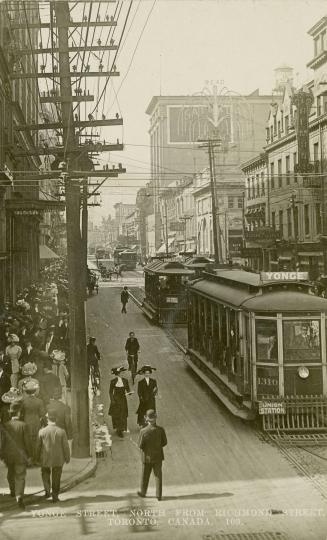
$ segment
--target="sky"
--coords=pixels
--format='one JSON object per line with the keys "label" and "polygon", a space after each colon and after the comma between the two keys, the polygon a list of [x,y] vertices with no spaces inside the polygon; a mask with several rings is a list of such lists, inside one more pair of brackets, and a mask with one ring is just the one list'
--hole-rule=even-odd
{"label": "sky", "polygon": [[110,117],[119,108],[124,119],[122,135],[126,150],[122,152],[112,152],[109,157],[111,162],[121,162],[127,170],[126,174],[107,182],[101,193],[101,207],[90,208],[90,219],[96,223],[101,222],[102,216],[114,215],[113,205],[118,202],[135,202],[136,191],[150,179],[149,117],[144,113],[153,95],[189,95],[203,91],[208,81],[221,81],[230,90],[246,95],[259,88],[261,94],[270,94],[274,84],[274,69],[284,63],[294,67],[294,83],[298,86],[311,79],[313,72],[305,66],[313,58],[313,39],[307,32],[319,19],[327,14],[327,3],[319,0],[134,0],[122,48],[117,59],[117,68],[121,74],[121,78],[115,78],[114,84],[117,101],[112,88],[106,99],[105,109]]}

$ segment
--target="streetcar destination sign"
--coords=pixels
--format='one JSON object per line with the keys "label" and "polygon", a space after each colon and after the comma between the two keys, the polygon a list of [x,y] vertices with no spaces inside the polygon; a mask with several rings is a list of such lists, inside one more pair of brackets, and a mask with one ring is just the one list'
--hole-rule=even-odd
{"label": "streetcar destination sign", "polygon": [[260,275],[262,281],[299,281],[308,280],[308,272],[292,271],[276,271],[272,272],[261,272]]}
{"label": "streetcar destination sign", "polygon": [[258,403],[259,411],[259,415],[268,414],[284,414],[286,413],[285,406],[284,402],[280,400],[265,400],[263,401],[259,401]]}

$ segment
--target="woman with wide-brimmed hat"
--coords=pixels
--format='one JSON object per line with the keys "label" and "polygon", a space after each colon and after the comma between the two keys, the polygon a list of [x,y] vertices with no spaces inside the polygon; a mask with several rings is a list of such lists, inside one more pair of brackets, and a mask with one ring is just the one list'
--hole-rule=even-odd
{"label": "woman with wide-brimmed hat", "polygon": [[108,414],[112,417],[113,430],[115,429],[119,437],[123,439],[123,432],[127,430],[127,426],[128,408],[126,396],[130,391],[128,380],[122,377],[121,373],[127,369],[121,365],[120,367],[112,368],[111,372],[116,376],[111,380],[109,392],[110,398],[110,405]]}
{"label": "woman with wide-brimmed hat", "polygon": [[19,380],[18,384],[18,388],[23,394],[25,390],[25,386],[27,382],[31,381],[37,385],[37,394],[39,389],[39,384],[37,379],[32,377],[35,375],[37,371],[37,366],[35,363],[31,362],[26,362],[21,368],[21,372],[23,376],[23,378]]}
{"label": "woman with wide-brimmed hat", "polygon": [[19,369],[20,366],[19,361],[22,353],[22,349],[19,345],[19,337],[15,334],[10,334],[9,339],[9,343],[6,348],[5,351],[6,356],[10,358],[11,364],[11,383],[12,387],[18,387]]}
{"label": "woman with wide-brimmed hat", "polygon": [[0,423],[4,424],[6,422],[10,419],[9,411],[11,403],[21,403],[23,397],[21,393],[17,388],[11,386],[10,390],[2,395],[1,399],[2,403],[2,406],[0,412]]}

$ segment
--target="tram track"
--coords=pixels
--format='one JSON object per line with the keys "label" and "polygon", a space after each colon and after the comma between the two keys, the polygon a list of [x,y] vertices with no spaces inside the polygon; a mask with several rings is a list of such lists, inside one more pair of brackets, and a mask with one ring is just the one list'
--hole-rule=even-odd
{"label": "tram track", "polygon": [[[319,492],[324,499],[327,500],[327,462],[323,472],[320,467],[313,463],[312,458],[319,460],[319,464],[322,461],[327,461],[325,457],[310,451],[306,448],[302,446],[289,446],[282,444],[268,433],[264,433],[257,431],[259,438],[260,438],[268,443],[273,445],[278,448],[279,452],[288,460],[301,475],[306,477]],[[309,455],[312,459],[307,459]]]}

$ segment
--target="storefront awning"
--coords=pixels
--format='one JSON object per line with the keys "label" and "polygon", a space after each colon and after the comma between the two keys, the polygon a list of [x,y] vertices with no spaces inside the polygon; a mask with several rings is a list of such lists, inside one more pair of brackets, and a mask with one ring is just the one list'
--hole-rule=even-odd
{"label": "storefront awning", "polygon": [[40,245],[39,247],[40,259],[43,260],[57,259],[60,258],[56,253],[51,250],[48,246],[44,245]]}
{"label": "storefront awning", "polygon": [[[166,253],[167,249],[166,248],[166,243],[165,243],[160,246],[161,247],[157,250],[157,254],[162,254]],[[171,237],[168,237],[168,251],[170,247],[171,247],[175,240],[175,235]]]}
{"label": "storefront awning", "polygon": [[42,212],[59,211],[65,210],[65,204],[63,201],[39,199],[28,199],[19,198],[15,199],[6,199],[6,209],[15,213],[23,215],[31,215]]}

